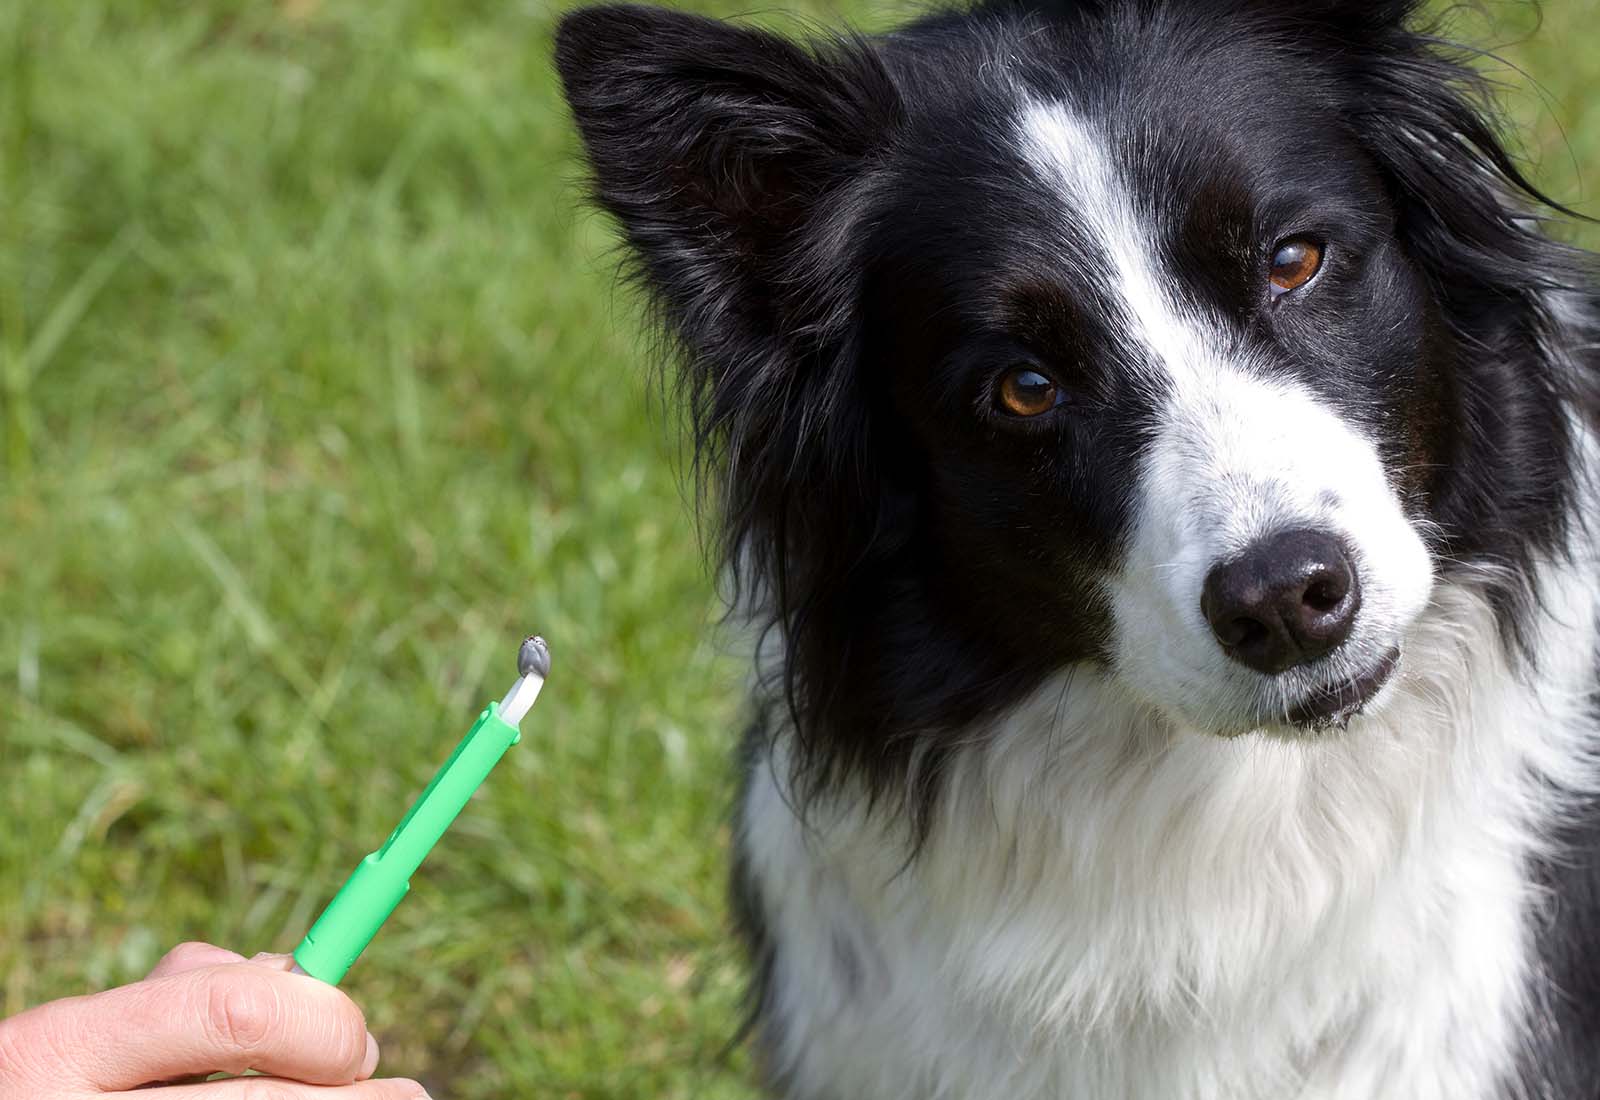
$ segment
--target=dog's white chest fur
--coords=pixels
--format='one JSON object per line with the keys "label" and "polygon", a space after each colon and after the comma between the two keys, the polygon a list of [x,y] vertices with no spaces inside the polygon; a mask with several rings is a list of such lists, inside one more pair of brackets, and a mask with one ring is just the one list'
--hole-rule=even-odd
{"label": "dog's white chest fur", "polygon": [[1582,781],[1583,694],[1596,610],[1583,575],[1552,573],[1537,675],[1520,680],[1506,666],[1489,611],[1472,593],[1446,585],[1407,640],[1403,673],[1376,715],[1312,743],[1246,737],[1230,742],[1171,731],[1093,673],[1048,685],[959,755],[926,848],[910,863],[897,829],[843,803],[814,807],[803,826],[783,792],[782,738],[751,780],[740,839],[777,954],[769,1001],[773,1066],[791,1096],[832,1100],[979,1100],[1383,1097],[1458,1100],[1495,1095],[1527,1017],[1532,961],[1527,857],[1555,810],[1544,783]]}

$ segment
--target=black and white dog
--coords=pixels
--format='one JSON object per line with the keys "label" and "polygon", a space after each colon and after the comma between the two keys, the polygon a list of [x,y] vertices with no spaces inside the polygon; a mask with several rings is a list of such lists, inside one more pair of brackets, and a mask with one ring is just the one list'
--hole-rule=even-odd
{"label": "black and white dog", "polygon": [[762,633],[736,840],[735,904],[753,955],[755,1032],[773,1093],[798,1100],[931,1100],[1600,1097],[1600,808],[1596,808],[1597,472],[1600,468],[1600,306],[1585,256],[1542,234],[1542,199],[1485,122],[1484,86],[1402,0],[994,0],[876,37],[839,36],[804,47],[757,30],[650,7],[590,7],[563,19],[555,55],[597,185],[678,352],[700,469],[716,483],[725,559]]}

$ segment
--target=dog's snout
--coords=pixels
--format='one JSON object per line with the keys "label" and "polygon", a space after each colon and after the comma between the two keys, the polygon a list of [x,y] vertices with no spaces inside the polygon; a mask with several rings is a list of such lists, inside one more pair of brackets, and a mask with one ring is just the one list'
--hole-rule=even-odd
{"label": "dog's snout", "polygon": [[1236,558],[1212,568],[1204,583],[1200,609],[1229,656],[1258,672],[1277,673],[1327,654],[1348,638],[1360,604],[1359,579],[1341,540],[1320,531],[1301,529],[1278,533],[1257,541]]}

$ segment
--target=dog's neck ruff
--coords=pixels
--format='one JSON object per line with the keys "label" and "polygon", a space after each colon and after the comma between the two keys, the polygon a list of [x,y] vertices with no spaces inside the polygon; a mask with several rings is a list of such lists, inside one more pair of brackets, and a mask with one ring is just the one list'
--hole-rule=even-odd
{"label": "dog's neck ruff", "polygon": [[1534,666],[1519,671],[1505,653],[1492,610],[1468,587],[1443,583],[1407,641],[1400,683],[1380,712],[1315,740],[1219,739],[1172,729],[1097,673],[1082,670],[1050,684],[971,738],[945,775],[940,809],[924,848],[910,862],[900,826],[841,793],[797,816],[786,786],[783,734],[750,780],[741,842],[764,917],[781,947],[770,989],[774,1068],[798,1096],[989,1100],[1076,1097],[1248,1098],[1375,1097],[1464,1100],[1495,1095],[1518,1042],[1533,981],[1532,925],[1539,907],[1526,870],[1563,808],[1554,790],[1592,787],[1587,705],[1597,612],[1590,563],[1548,568]]}

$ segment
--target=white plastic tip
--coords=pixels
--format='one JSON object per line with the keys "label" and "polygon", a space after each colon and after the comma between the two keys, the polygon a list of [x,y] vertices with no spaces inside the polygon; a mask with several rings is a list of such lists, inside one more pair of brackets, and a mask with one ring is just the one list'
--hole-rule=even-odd
{"label": "white plastic tip", "polygon": [[549,647],[540,636],[529,636],[520,647],[518,658],[519,677],[499,705],[499,714],[502,719],[513,726],[518,725],[537,698],[550,667]]}
{"label": "white plastic tip", "polygon": [[518,725],[536,699],[544,682],[543,678],[535,674],[518,678],[501,702],[498,709],[499,716],[506,722],[514,726]]}

